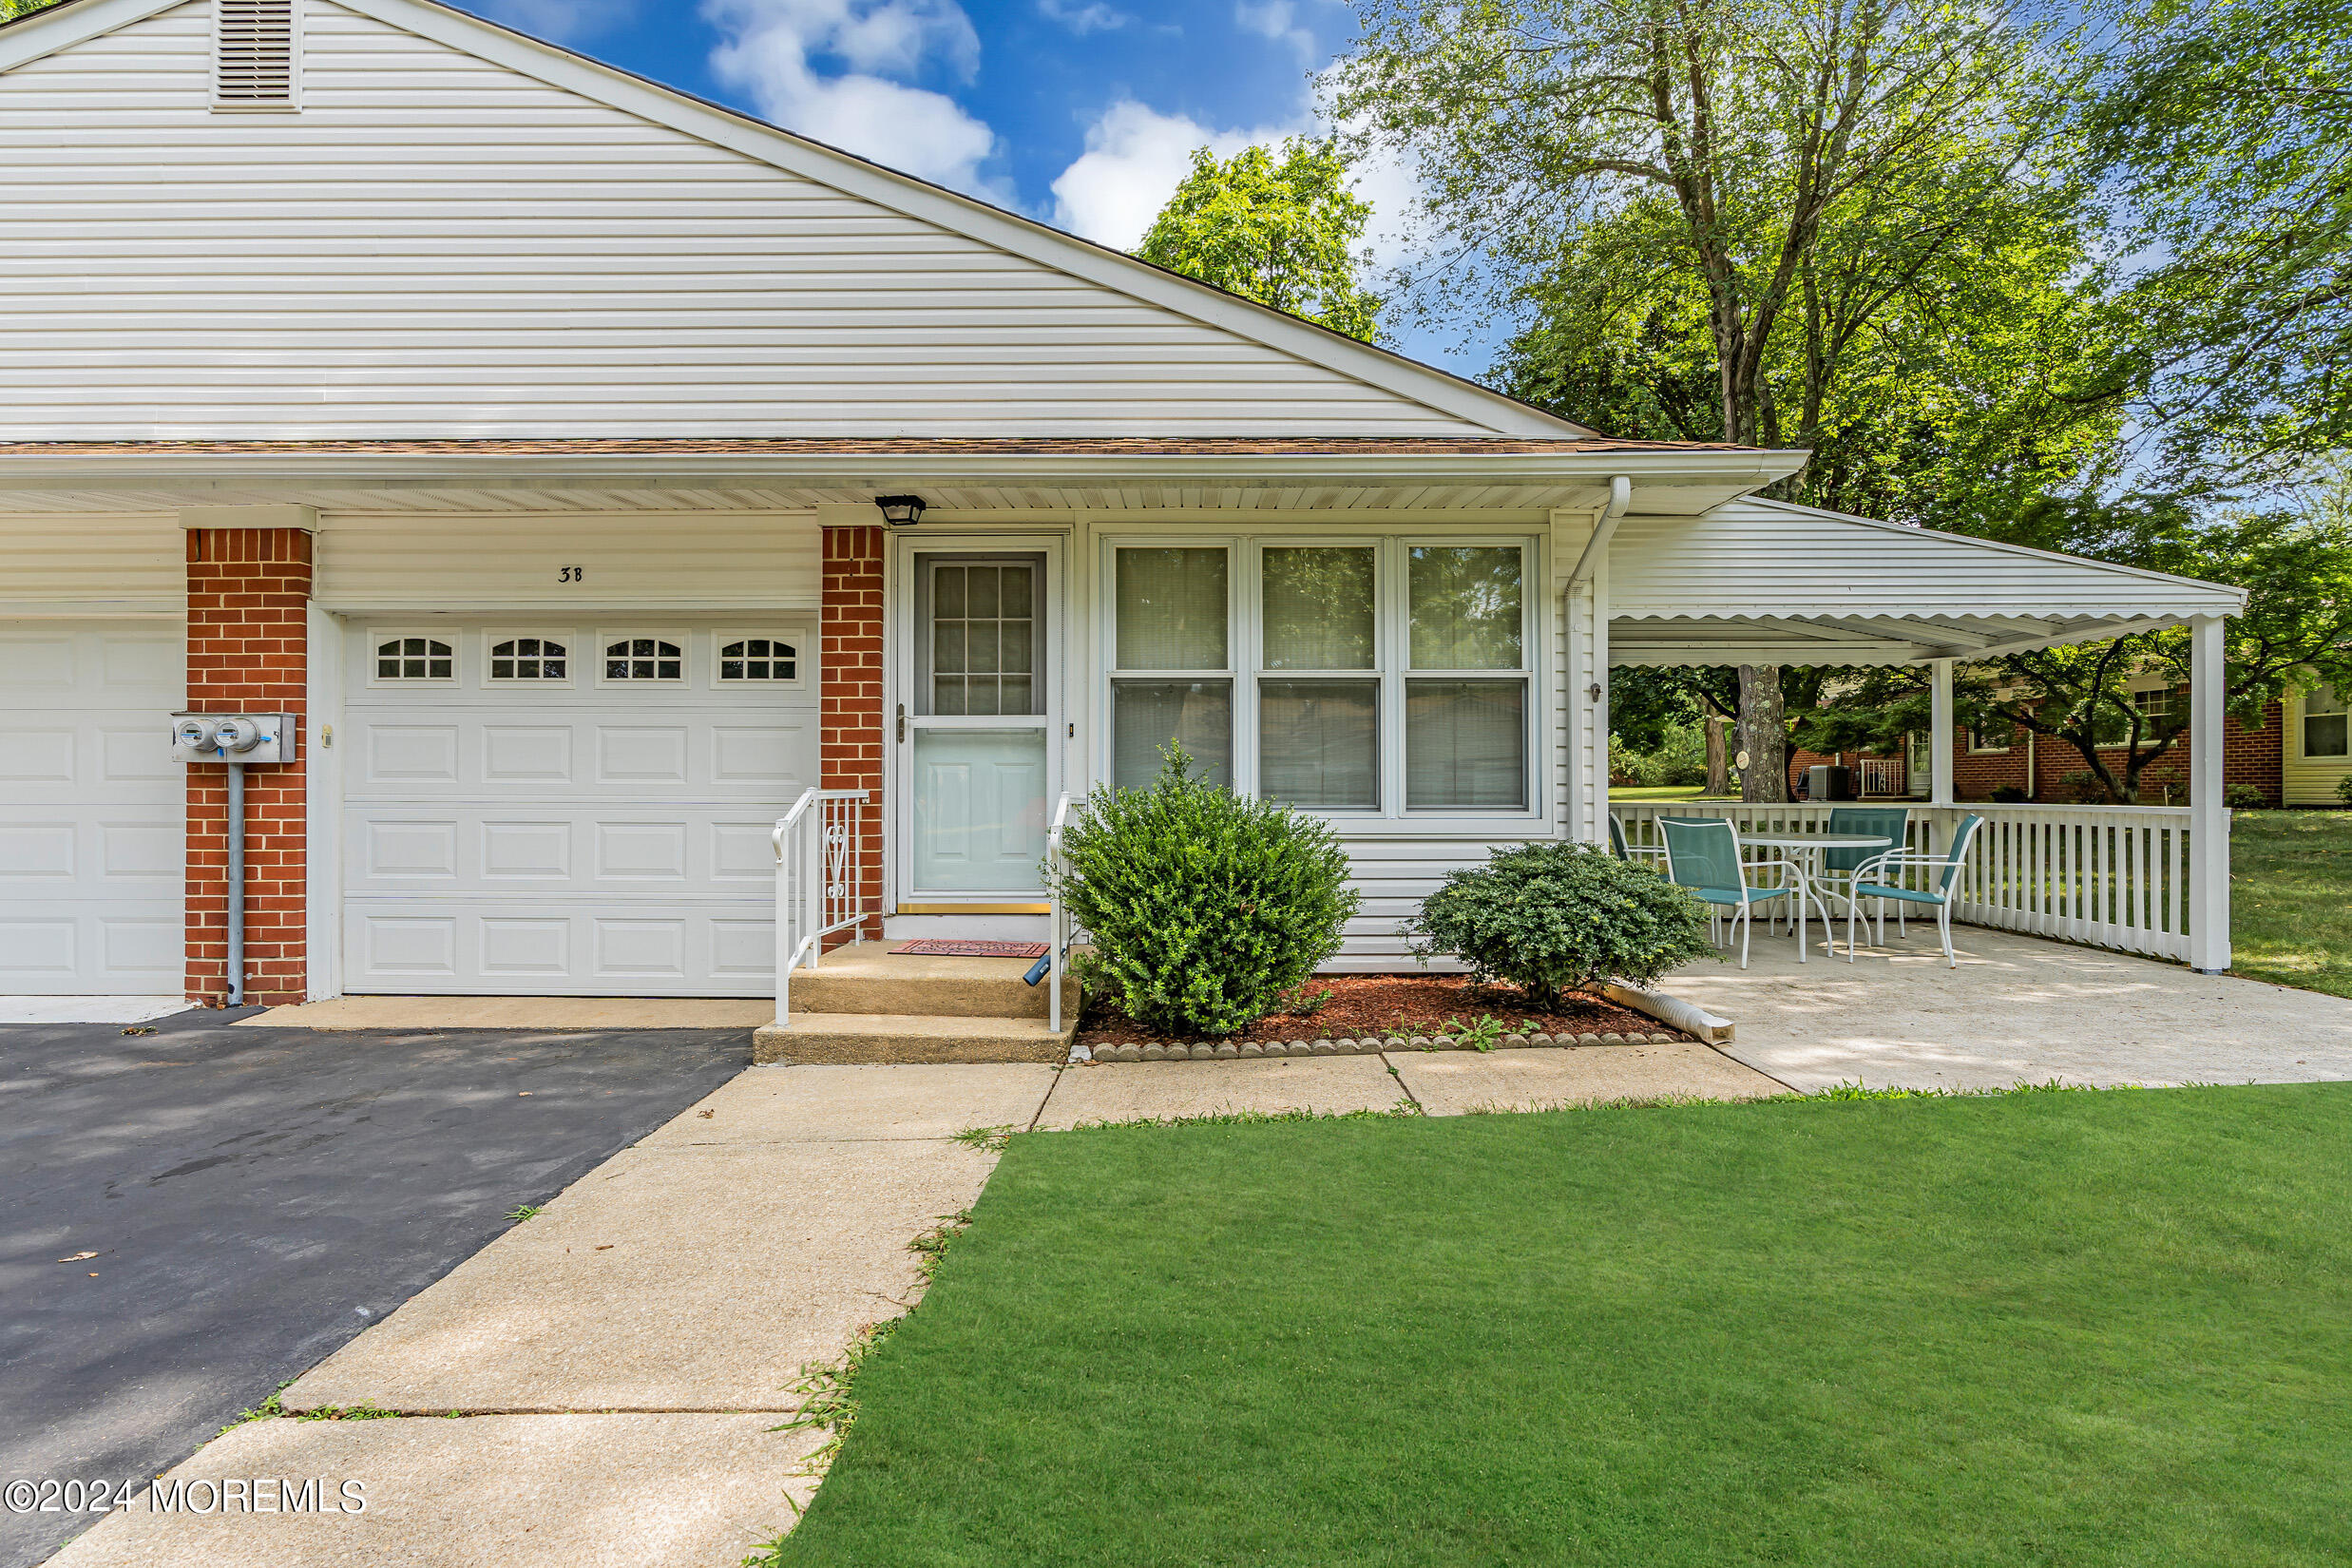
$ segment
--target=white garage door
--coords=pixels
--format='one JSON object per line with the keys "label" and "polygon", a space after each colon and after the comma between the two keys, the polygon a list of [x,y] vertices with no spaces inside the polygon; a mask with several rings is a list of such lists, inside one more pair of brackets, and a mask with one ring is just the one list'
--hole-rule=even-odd
{"label": "white garage door", "polygon": [[718,623],[658,621],[599,625],[532,621],[354,625],[345,704],[345,988],[354,992],[534,995],[750,996],[774,994],[773,824],[818,772],[815,648],[800,623]]}
{"label": "white garage door", "polygon": [[158,621],[0,621],[0,993],[181,995],[184,769],[171,756],[168,726],[184,692],[182,639],[178,623]]}

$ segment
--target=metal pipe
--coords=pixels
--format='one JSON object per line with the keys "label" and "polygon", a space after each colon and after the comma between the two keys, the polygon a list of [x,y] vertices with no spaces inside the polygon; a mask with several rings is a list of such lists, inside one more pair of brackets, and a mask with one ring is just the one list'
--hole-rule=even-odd
{"label": "metal pipe", "polygon": [[1569,585],[1572,589],[1588,579],[1606,559],[1608,546],[1618,525],[1630,506],[1632,487],[1630,479],[1622,475],[1611,478],[1609,500],[1570,575]]}
{"label": "metal pipe", "polygon": [[226,760],[227,870],[227,1006],[239,1006],[244,1004],[245,907],[245,767],[241,761]]}

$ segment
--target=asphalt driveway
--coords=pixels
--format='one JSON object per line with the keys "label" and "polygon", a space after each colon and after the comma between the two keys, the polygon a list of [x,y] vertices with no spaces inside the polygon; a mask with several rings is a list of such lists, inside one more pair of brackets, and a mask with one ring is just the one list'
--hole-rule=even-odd
{"label": "asphalt driveway", "polygon": [[[335,1033],[226,1025],[233,1014],[187,1013],[157,1022],[153,1035],[124,1036],[122,1024],[0,1027],[0,1487],[18,1479],[145,1481],[507,1229],[507,1211],[545,1200],[749,1064],[750,1031]],[[36,1563],[93,1520],[48,1511],[19,1512],[21,1487],[0,1512],[0,1566]]]}

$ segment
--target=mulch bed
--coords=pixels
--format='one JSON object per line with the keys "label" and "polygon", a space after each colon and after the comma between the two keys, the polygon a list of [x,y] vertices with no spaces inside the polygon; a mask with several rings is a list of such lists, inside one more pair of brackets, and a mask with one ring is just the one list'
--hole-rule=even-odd
{"label": "mulch bed", "polygon": [[[1329,987],[1330,998],[1310,1015],[1274,1013],[1230,1038],[1234,1044],[1340,1038],[1437,1038],[1450,1020],[1474,1026],[1482,1015],[1496,1018],[1507,1034],[1653,1036],[1665,1033],[1679,1041],[1690,1038],[1647,1015],[1598,998],[1575,998],[1563,1011],[1539,1011],[1515,987],[1481,984],[1460,975],[1335,975],[1316,977],[1305,989],[1310,997]],[[1111,1004],[1088,997],[1076,1042],[1088,1047],[1122,1043],[1217,1043],[1221,1042],[1180,1041],[1144,1031]]]}

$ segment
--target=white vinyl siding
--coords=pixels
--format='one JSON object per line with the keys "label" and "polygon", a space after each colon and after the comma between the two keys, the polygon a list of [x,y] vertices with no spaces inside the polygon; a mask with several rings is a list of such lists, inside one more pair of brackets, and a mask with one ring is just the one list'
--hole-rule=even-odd
{"label": "white vinyl siding", "polygon": [[1491,430],[1363,380],[618,109],[323,0],[303,0],[300,114],[212,113],[210,6],[193,1],[0,75],[0,333],[10,345],[0,386],[16,440],[673,435],[1485,434]]}
{"label": "white vinyl siding", "polygon": [[[316,538],[316,601],[330,609],[472,609],[676,605],[688,608],[742,607],[813,612],[818,606],[820,533],[812,512],[594,514],[328,514]],[[573,671],[574,679],[591,679],[592,667]]]}
{"label": "white vinyl siding", "polygon": [[174,512],[141,515],[79,512],[0,515],[0,609],[81,606],[119,613],[183,614],[185,588],[185,536]]}

